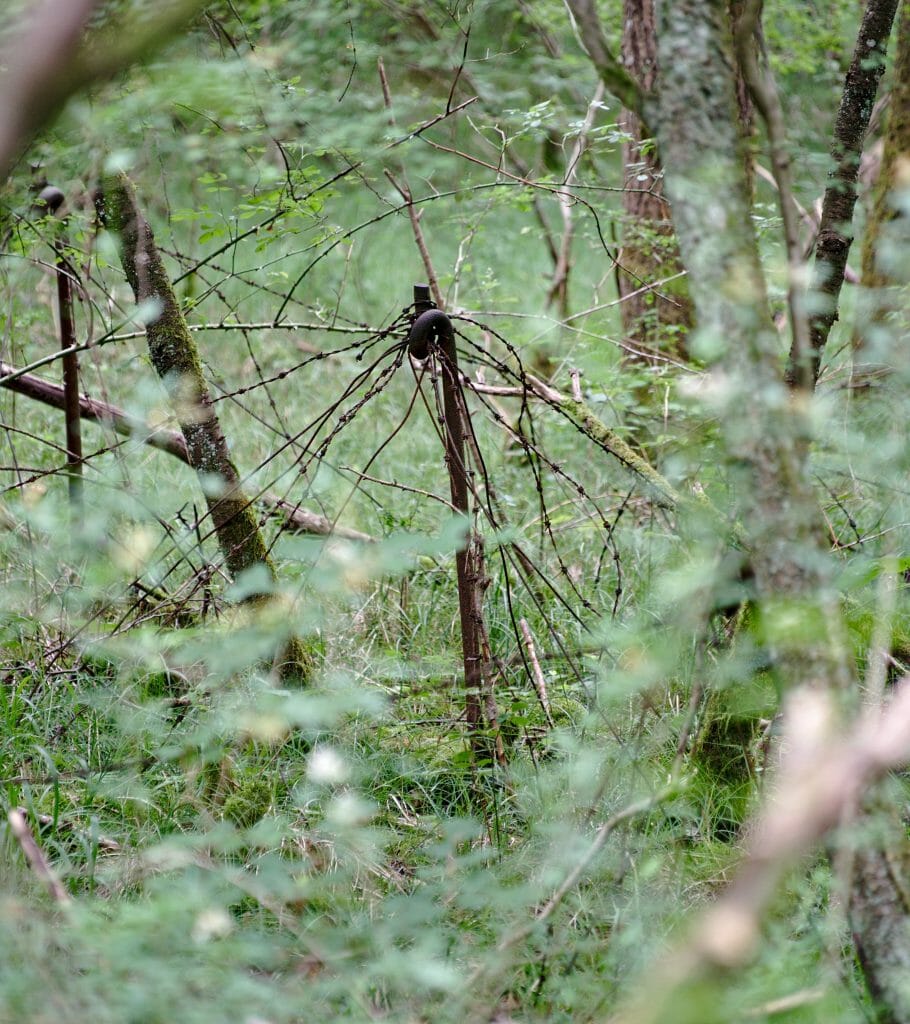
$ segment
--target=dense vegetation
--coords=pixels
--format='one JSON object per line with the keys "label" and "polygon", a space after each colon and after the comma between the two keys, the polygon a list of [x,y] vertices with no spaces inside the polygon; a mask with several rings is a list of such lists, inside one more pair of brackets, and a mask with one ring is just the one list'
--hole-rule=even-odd
{"label": "dense vegetation", "polygon": [[[862,13],[855,3],[765,0],[760,58],[784,109],[801,264],[793,267],[762,111],[739,117],[752,223],[776,330],[738,384],[728,336],[713,322],[686,226],[631,224],[623,192],[671,190],[678,143],[659,104],[640,108],[646,142],[634,139],[609,70],[597,62],[579,3],[562,3],[236,0],[194,6],[179,30],[116,62],[153,15],[131,0],[95,3],[84,67],[104,51],[108,71],[79,79],[58,117],[36,118],[0,187],[0,442],[0,920],[0,1021],[194,1022],[607,1020],[852,1022],[907,1019],[908,999],[878,985],[850,878],[888,830],[895,861],[905,857],[903,777],[865,787],[907,759],[860,709],[890,696],[910,657],[910,613],[906,593],[907,454],[902,265],[908,68],[887,66],[873,120],[866,142],[855,229],[873,218],[864,256],[855,244],[817,388],[785,390],[795,282],[805,286],[844,83]],[[410,360],[405,345],[421,281],[453,320],[466,411],[471,522],[453,510],[445,445],[450,363]],[[73,486],[64,412],[27,392],[29,380],[61,381],[57,274],[71,278],[83,408],[81,486]],[[482,659],[475,721],[467,703],[455,555],[470,539],[469,579]],[[756,432],[793,455],[765,501],[749,475]],[[825,732],[826,706],[785,706],[796,675],[819,670],[842,720]],[[722,297],[739,325],[764,313],[748,279],[728,275]],[[747,892],[749,938],[709,912],[729,892]],[[194,462],[193,438],[216,419],[228,444],[207,463]],[[638,280],[644,324],[623,320],[620,273]],[[598,5],[607,44],[623,46],[622,4]],[[799,549],[811,595],[790,586],[787,540]],[[155,278],[138,219],[148,219],[168,288]],[[16,41],[30,4],[11,4],[3,39]],[[724,260],[725,230],[706,205],[702,224]],[[769,345],[780,392],[754,375]],[[873,164],[884,140],[887,172],[876,203]],[[778,769],[796,810],[773,800]],[[38,197],[49,184],[66,197],[59,211]],[[811,823],[772,841],[785,816]],[[775,868],[749,891],[750,864]]]}

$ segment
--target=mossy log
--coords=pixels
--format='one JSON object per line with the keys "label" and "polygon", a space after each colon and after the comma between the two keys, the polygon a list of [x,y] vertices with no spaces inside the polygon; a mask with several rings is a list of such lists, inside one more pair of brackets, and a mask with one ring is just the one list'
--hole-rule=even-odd
{"label": "mossy log", "polygon": [[[240,477],[232,460],[205,381],[198,349],[184,319],[150,227],[138,206],[134,188],[127,177],[120,172],[105,179],[101,212],[105,224],[119,237],[122,266],[138,304],[154,301],[160,308],[145,328],[151,360],[173,404],[186,445],[188,461],[199,477],[226,566],[233,577],[256,565],[265,565],[273,581],[276,575],[252,504],[242,489]],[[292,636],[279,658],[281,678],[306,681],[312,661],[301,639]],[[249,600],[262,603],[270,601],[268,594],[254,595]]]}

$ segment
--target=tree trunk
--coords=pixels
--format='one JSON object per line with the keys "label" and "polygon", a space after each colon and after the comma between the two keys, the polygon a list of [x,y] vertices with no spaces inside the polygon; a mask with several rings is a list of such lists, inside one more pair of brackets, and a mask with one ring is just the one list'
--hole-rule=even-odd
{"label": "tree trunk", "polygon": [[905,265],[909,231],[906,213],[895,203],[895,188],[906,188],[910,180],[910,168],[906,162],[910,153],[910,6],[905,2],[901,5],[890,107],[885,132],[881,164],[874,192],[873,205],[863,242],[862,257],[862,290],[861,319],[854,336],[854,380],[862,377],[864,371],[861,365],[870,354],[868,342],[869,327],[882,326],[899,308],[896,291],[909,280]]}
{"label": "tree trunk", "polygon": [[[257,565],[265,566],[272,581],[276,577],[253,507],[244,492],[209,395],[195,341],[188,330],[149,225],[138,206],[133,186],[123,173],[107,179],[104,189],[103,216],[108,226],[119,236],[122,265],[138,304],[155,301],[160,308],[154,320],[145,326],[151,360],[173,403],[186,444],[189,463],[198,474],[225,563],[233,577]],[[286,642],[280,665],[282,677],[306,680],[311,661],[300,639],[293,636]],[[251,599],[267,605],[270,596],[263,594]]]}
{"label": "tree trunk", "polygon": [[[641,292],[642,286],[673,275],[683,269],[673,226],[671,208],[664,191],[664,173],[655,139],[635,112],[624,108],[622,118],[631,139],[623,146],[623,245],[618,277],[624,337],[647,358],[648,351],[660,350],[684,359],[687,355],[687,337],[694,324],[694,312],[687,279],[682,277],[656,290]],[[623,0],[622,62],[646,94],[654,93],[660,83],[655,0]],[[754,122],[752,100],[738,65],[735,86],[740,136],[745,144],[741,149],[750,197],[752,192],[752,155],[750,145]],[[731,23],[742,15],[743,0],[727,0]]]}
{"label": "tree trunk", "polygon": [[[732,468],[740,467],[741,516],[747,533],[763,618],[771,628],[768,637],[782,691],[859,689],[833,582],[833,567],[820,539],[818,510],[809,483],[806,440],[812,436],[801,403],[785,395],[778,367],[777,340],[771,328],[766,291],[749,214],[748,187],[737,151],[729,38],[719,0],[662,0],[661,61],[665,69],[654,119],[663,157],[672,171],[667,181],[682,257],[688,271],[699,327],[709,333],[723,371],[724,395],[718,402]],[[899,969],[910,962],[910,912],[893,873],[882,866],[904,860],[908,843],[899,829],[892,854],[873,842],[855,858],[850,906],[851,918],[861,962],[873,995],[883,1002],[887,1021],[910,1024],[910,994]],[[868,10],[856,49],[881,53],[887,40],[879,32],[868,34]],[[852,213],[853,187],[846,184],[828,204],[828,230],[834,232],[831,207]],[[856,86],[848,81],[837,129],[838,145],[845,145],[844,109],[856,111]],[[775,630],[774,618],[796,614],[799,621]],[[865,116],[871,109],[874,92],[865,91]],[[838,166],[844,174],[852,159],[846,154]]]}
{"label": "tree trunk", "polygon": [[879,81],[884,71],[885,55],[898,0],[868,0],[860,28],[836,120],[834,141],[831,152],[832,168],[824,198],[821,219],[815,251],[815,269],[812,286],[821,308],[810,320],[810,351],[804,354],[791,347],[787,376],[789,384],[813,390],[818,377],[823,353],[829,334],[838,316],[838,302],[853,236],[852,224],[857,195],[856,187],[863,144],[873,110]]}
{"label": "tree trunk", "polygon": [[880,845],[868,843],[854,855],[849,908],[850,923],[858,958],[870,992],[877,1005],[879,1024],[906,1024],[910,1019],[910,942],[907,935],[910,919],[910,891],[908,887],[907,841],[902,829],[896,829],[889,842],[887,838]]}
{"label": "tree trunk", "polygon": [[[682,358],[686,353],[686,337],[693,324],[691,303],[685,278],[680,278],[658,289],[641,292],[642,286],[679,273],[682,268],[673,228],[669,204],[664,195],[663,171],[655,144],[636,113],[624,108],[621,119],[631,138],[623,146],[622,248],[617,275],[624,339],[647,361],[649,351],[661,351]],[[657,78],[657,40],[654,0],[623,0],[622,62],[648,93],[654,89]]]}

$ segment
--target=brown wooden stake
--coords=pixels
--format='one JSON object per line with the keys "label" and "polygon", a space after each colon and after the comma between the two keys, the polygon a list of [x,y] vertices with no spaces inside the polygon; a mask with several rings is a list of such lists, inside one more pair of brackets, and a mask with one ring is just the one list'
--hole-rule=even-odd
{"label": "brown wooden stake", "polygon": [[[454,332],[450,318],[439,309],[433,308],[428,285],[415,285],[414,292],[416,317],[408,336],[409,353],[414,359],[424,360],[434,351],[441,362],[446,459],[449,474],[452,505],[465,516],[470,515],[469,490],[464,441],[466,432],[458,374]],[[469,527],[467,536],[456,552],[456,567],[464,668],[466,717],[472,751],[479,762],[492,762],[492,752],[483,734],[482,691],[483,682],[481,632],[476,610],[475,591],[479,583],[475,560],[472,556],[472,541]]]}
{"label": "brown wooden stake", "polygon": [[[73,310],[71,271],[66,255],[66,240],[60,233],[54,242],[58,299],[59,323],[61,348],[64,353],[62,357],[64,397],[65,427],[70,505],[77,509],[82,507],[82,446],[78,356],[76,352],[69,350],[76,348],[76,340]],[[65,197],[62,191],[52,186],[46,186],[38,198],[51,213],[56,214],[62,205]]]}

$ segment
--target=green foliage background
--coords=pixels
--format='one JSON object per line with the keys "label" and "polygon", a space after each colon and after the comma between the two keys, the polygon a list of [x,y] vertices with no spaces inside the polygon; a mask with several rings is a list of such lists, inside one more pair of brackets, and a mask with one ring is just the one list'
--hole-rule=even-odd
{"label": "green foliage background", "polygon": [[[172,268],[191,325],[271,324],[279,311],[299,329],[199,330],[198,342],[232,451],[252,490],[270,488],[379,538],[377,545],[298,538],[265,524],[280,567],[281,622],[256,619],[240,606],[247,580],[225,580],[194,475],[165,455],[86,424],[86,513],[73,522],[60,473],[62,418],[3,391],[3,497],[14,525],[0,533],[0,802],[23,809],[72,904],[52,906],[8,831],[0,831],[0,1021],[137,1022],[360,1020],[605,1020],[692,909],[719,890],[736,860],[739,825],[758,796],[763,735],[777,702],[757,629],[732,630],[723,612],[750,596],[707,524],[668,517],[638,493],[631,478],[554,413],[534,412],[536,454],[522,453],[478,402],[474,428],[508,529],[487,532],[489,634],[502,671],[497,694],[510,769],[472,766],[459,717],[459,642],[452,556],[461,533],[434,495],[448,495],[434,419],[420,403],[398,431],[415,389],[407,367],[353,417],[321,460],[285,441],[332,404],[378,352],[401,341],[402,332],[304,365],[259,387],[312,355],[376,336],[398,320],[424,270],[386,168],[423,200],[423,228],[448,301],[464,314],[466,369],[543,365],[565,392],[570,368],[581,369],[585,398],[603,420],[634,439],[680,490],[696,482],[722,505],[726,488],[715,428],[697,394],[698,367],[624,365],[611,261],[622,176],[620,111],[610,99],[598,114],[575,194],[570,310],[596,310],[562,325],[546,301],[551,272],[543,230],[560,231],[559,162],[578,134],[595,81],[559,3],[233,2],[211,4],[185,35],[117,80],[73,100],[3,189],[3,359],[24,367],[56,348],[49,222],[33,209],[32,182],[43,174],[70,196],[69,245],[84,288],[78,311],[79,340],[129,335],[82,354],[84,388],[152,422],[167,414],[111,238],[95,230],[90,193],[103,169],[127,168]],[[889,532],[904,516],[907,458],[895,406],[850,410],[833,357],[816,460],[843,569],[842,589],[860,662],[879,618],[883,572],[903,562]],[[722,992],[692,995],[701,1020],[865,1021],[867,1009],[825,860],[796,871],[779,897],[757,961]],[[766,43],[800,139],[798,195],[809,206],[821,191],[830,127],[857,16],[854,4],[774,3],[765,3]],[[288,627],[317,639],[325,665],[310,690],[285,691],[269,670],[269,659]],[[533,921],[610,816],[649,796],[648,808],[621,824],[553,915]],[[759,182],[755,210],[768,268],[782,295],[782,253],[774,196]],[[513,630],[525,616],[540,648],[556,728],[548,728]],[[500,556],[517,536],[562,596],[523,590]],[[910,626],[902,594],[891,616],[894,650],[902,657]],[[516,156],[542,190],[496,172],[503,156]],[[108,3],[101,18],[127,27],[139,4]],[[476,94],[473,104],[418,136],[413,129]],[[323,440],[370,387],[363,381],[318,437]],[[382,57],[392,89],[394,125],[384,104],[375,64]],[[602,4],[605,23],[618,40],[620,8]],[[792,1010],[762,1010],[797,992]]]}

